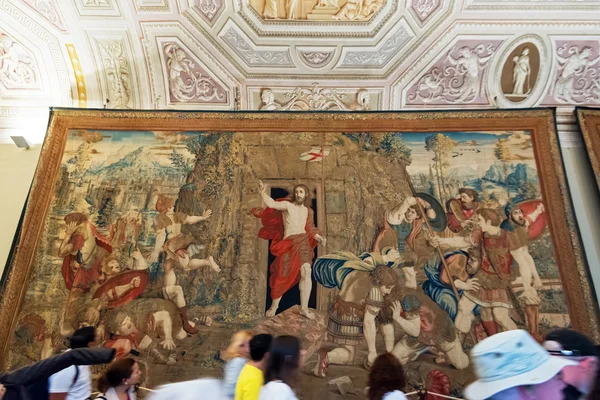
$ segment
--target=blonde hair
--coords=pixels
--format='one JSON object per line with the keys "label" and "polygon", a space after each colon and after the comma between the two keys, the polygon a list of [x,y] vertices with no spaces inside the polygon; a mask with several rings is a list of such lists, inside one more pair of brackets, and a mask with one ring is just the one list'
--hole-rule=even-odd
{"label": "blonde hair", "polygon": [[243,330],[235,333],[233,336],[230,344],[225,351],[223,357],[224,360],[227,361],[237,357],[241,357],[239,350],[240,347],[243,342],[251,339],[253,335],[249,331]]}

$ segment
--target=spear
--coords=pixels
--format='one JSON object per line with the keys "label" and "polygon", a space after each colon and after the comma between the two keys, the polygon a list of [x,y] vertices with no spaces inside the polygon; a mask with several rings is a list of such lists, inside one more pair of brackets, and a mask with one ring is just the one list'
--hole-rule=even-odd
{"label": "spear", "polygon": [[[413,197],[417,199],[416,203],[417,203],[420,212],[424,220],[430,235],[434,236],[435,234],[430,224],[426,213],[421,203],[417,197],[409,175],[407,173],[408,183]],[[461,298],[455,285],[450,274],[447,263],[441,250],[439,246],[435,246],[440,258],[443,265],[445,274],[451,285],[456,298],[458,303]]]}

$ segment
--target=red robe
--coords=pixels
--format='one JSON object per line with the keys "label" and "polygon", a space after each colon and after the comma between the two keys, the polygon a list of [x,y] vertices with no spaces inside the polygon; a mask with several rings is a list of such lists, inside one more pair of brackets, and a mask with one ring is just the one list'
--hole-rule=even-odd
{"label": "red robe", "polygon": [[[82,290],[88,293],[93,283],[97,282],[101,274],[101,264],[103,256],[98,252],[90,261],[92,264],[87,270],[80,266],[75,273],[71,267],[71,263],[76,261],[76,254],[68,254],[63,259],[62,270],[62,274],[65,280],[66,287],[70,290],[74,287]],[[89,223],[97,245],[100,251],[104,250],[109,253],[112,253],[112,248],[108,239],[100,234],[92,223],[88,221]],[[85,239],[83,235],[76,233],[71,236],[70,241],[74,250],[78,251],[82,249],[85,243]]]}
{"label": "red robe", "polygon": [[[270,266],[270,294],[272,299],[278,299],[300,281],[300,268],[305,263],[312,263],[314,255],[314,248],[318,245],[314,236],[321,233],[314,225],[312,220],[313,216],[311,208],[309,211],[305,227],[306,234],[292,235],[284,239],[284,227],[282,211],[269,208],[263,209],[253,209],[252,212],[255,217],[260,218],[263,226],[258,233],[259,237],[266,240],[272,240],[270,251],[276,257]],[[278,201],[290,201],[289,197],[275,200]]]}

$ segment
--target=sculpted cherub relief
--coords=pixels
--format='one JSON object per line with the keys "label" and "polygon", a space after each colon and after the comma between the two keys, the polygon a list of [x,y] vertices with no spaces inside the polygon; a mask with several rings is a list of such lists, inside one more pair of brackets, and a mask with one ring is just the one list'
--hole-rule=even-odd
{"label": "sculpted cherub relief", "polygon": [[31,57],[23,55],[24,51],[23,50],[19,51],[18,44],[7,35],[5,34],[0,34],[0,79],[3,78],[7,79],[11,83],[22,85],[29,85],[36,82],[36,78],[33,66],[33,61]]}

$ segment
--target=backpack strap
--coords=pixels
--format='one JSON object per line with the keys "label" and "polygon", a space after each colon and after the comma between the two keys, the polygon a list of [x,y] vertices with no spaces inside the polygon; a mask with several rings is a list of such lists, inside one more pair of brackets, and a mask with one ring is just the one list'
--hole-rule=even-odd
{"label": "backpack strap", "polygon": [[73,387],[77,381],[79,376],[79,369],[77,365],[75,365],[75,372],[73,380],[71,384],[70,389],[73,388]]}

